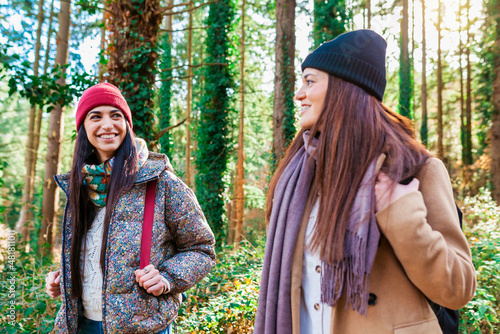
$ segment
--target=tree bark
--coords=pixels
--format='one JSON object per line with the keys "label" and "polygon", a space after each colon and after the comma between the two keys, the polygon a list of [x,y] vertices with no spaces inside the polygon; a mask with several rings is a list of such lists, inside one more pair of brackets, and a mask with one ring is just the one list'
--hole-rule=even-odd
{"label": "tree bark", "polygon": [[109,14],[107,12],[107,1],[102,1],[103,8],[102,13],[101,39],[100,42],[100,57],[98,66],[99,82],[104,82],[104,74],[106,70],[105,64],[101,62],[101,58],[104,56],[106,48],[106,28],[107,18]]}
{"label": "tree bark", "polygon": [[147,1],[139,0],[122,1],[118,0],[111,0],[106,2],[109,9],[109,18],[107,26],[109,30],[109,44],[107,49],[109,53],[109,60],[107,64],[107,75],[106,79],[120,89],[131,110],[134,121],[134,132],[149,143],[154,141],[153,122],[153,102],[157,57],[156,47],[158,42],[158,34],[162,17],[159,0],[151,0]]}
{"label": "tree bark", "polygon": [[[16,231],[21,234],[21,242],[30,242],[30,233],[34,226],[32,208],[34,185],[34,181],[36,172],[35,157],[37,153],[35,150],[35,131],[37,111],[37,105],[31,107],[29,121],[28,134],[26,148],[25,169],[24,185],[22,201],[22,206],[19,218],[16,224]],[[38,24],[36,36],[35,55],[33,70],[35,76],[39,76],[39,70],[42,26],[45,18],[43,8],[44,4],[44,0],[39,0],[38,5]]]}
{"label": "tree bark", "polygon": [[[186,162],[185,172],[186,178],[186,184],[190,187],[192,186],[191,167],[191,124],[192,102],[192,38],[193,32],[192,28],[193,24],[193,14],[191,10],[189,13],[188,37],[187,54],[188,59],[187,80],[187,94],[186,101],[187,105],[186,112],[186,158],[185,156]],[[194,1],[190,0],[189,8],[193,7],[193,2]]]}
{"label": "tree bark", "polygon": [[404,116],[412,119],[411,101],[412,99],[411,69],[409,53],[409,19],[408,0],[402,0],[403,7],[402,10],[400,51],[400,66],[399,73],[400,77],[399,86],[400,93],[399,100],[399,113]]}
{"label": "tree bark", "polygon": [[[53,242],[53,234],[55,229],[56,215],[58,205],[59,193],[53,177],[59,173],[60,165],[62,139],[62,135],[64,124],[64,118],[63,107],[58,103],[51,112],[49,122],[49,128],[45,172],[45,180],[43,184],[44,190],[42,204],[42,224],[39,232],[38,245],[38,251],[41,256],[45,256],[50,253]],[[57,36],[57,49],[55,62],[56,66],[61,66],[61,70],[64,72],[64,65],[66,65],[68,60],[68,53],[70,21],[70,14],[71,10],[69,1],[61,1],[58,19],[59,23],[59,30]],[[57,80],[60,85],[65,85],[64,75]],[[43,247],[46,243],[50,247]]]}
{"label": "tree bark", "polygon": [[276,48],[275,46],[276,64],[274,86],[273,131],[273,154],[277,162],[282,157],[296,129],[289,129],[289,124],[294,122],[290,118],[290,114],[293,118],[293,112],[294,108],[293,101],[293,94],[295,82],[294,64],[295,50],[295,10],[296,4],[295,0],[276,0]]}
{"label": "tree bark", "polygon": [[244,105],[245,101],[245,12],[246,0],[242,1],[241,27],[240,50],[240,85],[239,89],[240,95],[240,108],[239,123],[238,146],[238,157],[236,169],[236,175],[235,188],[233,197],[235,214],[234,215],[235,222],[234,241],[237,245],[242,241],[244,221],[244,205],[245,199],[244,192],[245,176],[244,163],[245,159],[244,150],[244,113],[245,109]]}
{"label": "tree bark", "polygon": [[466,121],[465,112],[464,85],[463,66],[462,62],[463,56],[463,50],[464,46],[462,42],[461,33],[462,32],[461,27],[461,13],[459,12],[459,61],[460,85],[460,127],[461,133],[462,157],[462,162],[465,167],[467,158],[465,153],[466,151]]}
{"label": "tree bark", "polygon": [[472,78],[470,56],[471,35],[470,30],[470,26],[471,24],[469,15],[470,7],[470,0],[467,0],[466,6],[467,8],[467,47],[465,51],[466,53],[466,68],[467,72],[466,91],[467,95],[466,104],[466,124],[465,131],[466,135],[465,140],[465,151],[464,158],[465,156],[464,164],[469,167],[472,163],[472,123],[472,97],[471,86]]}
{"label": "tree bark", "polygon": [[492,124],[490,132],[490,144],[491,170],[493,189],[492,198],[500,205],[500,52],[499,54],[500,46],[500,0],[495,0],[494,6],[491,10],[490,17],[494,18],[496,23],[495,34],[494,65],[494,76],[492,94],[493,113],[492,114]]}
{"label": "tree bark", "polygon": [[426,146],[428,145],[428,126],[427,103],[427,92],[426,69],[426,40],[425,17],[425,0],[422,0],[422,78],[421,93],[422,115],[422,122],[420,131],[420,135],[422,143]]}
{"label": "tree bark", "polygon": [[438,114],[437,113],[438,129],[437,156],[438,158],[442,159],[444,158],[443,141],[443,133],[442,110],[442,95],[443,87],[442,76],[441,43],[441,33],[442,7],[441,0],[438,0],[438,20],[437,24],[438,40],[438,53],[437,76]]}
{"label": "tree bark", "polygon": [[366,0],[367,14],[367,29],[371,29],[371,15],[372,17],[371,10],[371,0]]}

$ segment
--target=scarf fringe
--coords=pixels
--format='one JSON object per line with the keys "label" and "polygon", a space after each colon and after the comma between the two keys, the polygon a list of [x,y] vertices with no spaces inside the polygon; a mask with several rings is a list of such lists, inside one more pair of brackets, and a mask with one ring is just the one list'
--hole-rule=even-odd
{"label": "scarf fringe", "polygon": [[365,272],[366,254],[366,249],[367,240],[360,237],[354,231],[346,231],[350,235],[345,237],[344,254],[352,254],[333,264],[322,261],[323,267],[321,281],[321,302],[334,307],[343,294],[346,299],[346,310],[350,304],[352,309],[366,316],[369,296],[369,273]]}

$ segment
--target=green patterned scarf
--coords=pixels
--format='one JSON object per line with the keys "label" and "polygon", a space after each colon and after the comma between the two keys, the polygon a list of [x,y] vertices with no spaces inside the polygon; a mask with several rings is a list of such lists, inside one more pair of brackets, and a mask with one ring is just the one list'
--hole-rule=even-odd
{"label": "green patterned scarf", "polygon": [[[82,168],[82,172],[84,176],[84,185],[88,186],[89,196],[90,198],[97,207],[104,207],[106,204],[109,184],[114,161],[114,157],[109,160],[99,165],[95,165],[85,164]],[[138,154],[139,170],[144,164],[148,157],[148,151],[146,142],[142,139],[136,137],[136,145]]]}

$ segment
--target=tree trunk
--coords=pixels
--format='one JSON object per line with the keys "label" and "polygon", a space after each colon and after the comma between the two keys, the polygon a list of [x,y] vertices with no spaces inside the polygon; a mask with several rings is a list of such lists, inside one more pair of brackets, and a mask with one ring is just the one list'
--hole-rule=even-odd
{"label": "tree trunk", "polygon": [[[352,22],[350,15],[352,12],[348,7],[347,0],[314,0],[313,17],[313,29],[312,33],[313,37],[313,48],[316,48],[323,43],[333,39],[347,30]],[[278,12],[278,1],[276,1],[276,16],[279,23]],[[280,0],[282,4],[289,1]],[[293,5],[295,8],[295,0]]]}
{"label": "tree trunk", "polygon": [[462,42],[461,33],[461,13],[459,11],[459,67],[460,81],[459,79],[460,85],[460,126],[462,153],[462,162],[465,167],[467,158],[466,157],[466,124],[465,112],[464,89],[463,66],[462,62],[463,56],[463,50],[464,46]]}
{"label": "tree trunk", "polygon": [[[22,206],[19,218],[16,224],[16,231],[22,235],[21,240],[23,242],[30,242],[30,233],[34,226],[32,207],[34,187],[34,181],[36,172],[35,157],[37,153],[35,150],[35,140],[34,135],[36,123],[37,109],[37,105],[31,107],[30,112],[28,134],[26,148],[25,169],[24,185],[22,201]],[[38,76],[40,59],[41,40],[42,26],[45,18],[43,8],[44,4],[44,0],[39,0],[38,5],[38,24],[36,36],[35,53],[35,57],[33,71],[35,76]]]}
{"label": "tree trunk", "polygon": [[295,80],[294,66],[295,50],[295,10],[296,4],[295,0],[276,0],[276,48],[275,46],[276,64],[274,86],[273,131],[273,152],[274,158],[278,161],[283,155],[288,145],[295,135],[294,116],[295,107],[293,99]]}
{"label": "tree trunk", "polygon": [[408,0],[402,0],[403,7],[402,10],[401,31],[400,52],[400,66],[399,73],[400,77],[399,86],[399,113],[404,116],[413,119],[411,104],[412,99],[411,66],[409,55],[409,36],[408,32],[409,24]]}
{"label": "tree trunk", "polygon": [[244,204],[245,200],[244,191],[245,176],[244,163],[245,158],[244,151],[244,119],[245,87],[245,12],[246,0],[242,0],[241,28],[240,51],[240,85],[239,89],[240,93],[240,108],[239,123],[238,146],[238,159],[236,169],[236,175],[235,188],[233,197],[235,214],[234,213],[235,223],[234,241],[237,245],[242,241],[244,221]]}
{"label": "tree trunk", "polygon": [[469,15],[470,7],[470,0],[467,0],[466,6],[467,8],[467,47],[465,51],[466,53],[466,68],[467,72],[466,91],[467,95],[466,104],[466,124],[465,131],[466,135],[465,140],[465,144],[464,165],[469,166],[472,164],[472,123],[472,102],[471,83],[472,79],[471,68],[470,55],[471,39],[470,26],[471,24]]}
{"label": "tree trunk", "polygon": [[421,141],[426,147],[428,144],[428,126],[427,103],[427,93],[426,70],[426,40],[425,17],[425,0],[422,0],[422,80],[421,93],[422,115],[422,122],[420,132]]}
{"label": "tree trunk", "polygon": [[[165,31],[162,37],[162,43],[161,47],[162,51],[162,58],[160,64],[160,70],[161,68],[160,76],[162,81],[159,95],[160,99],[160,129],[164,129],[172,125],[171,105],[172,91],[172,70],[167,70],[172,68],[172,14],[165,15],[164,27]],[[159,138],[160,152],[165,154],[170,157],[172,157],[171,133],[167,132]],[[166,7],[171,7],[173,4],[173,0],[166,0]]]}
{"label": "tree trunk", "polygon": [[153,122],[153,98],[155,94],[154,90],[157,56],[156,50],[159,29],[162,17],[159,0],[151,0],[147,1],[139,0],[124,1],[116,0],[107,1],[110,16],[107,26],[110,32],[110,37],[108,50],[110,58],[107,64],[108,81],[118,87],[123,94],[132,112],[134,121],[134,130],[138,137],[145,139],[149,143],[154,141]]}
{"label": "tree trunk", "polygon": [[100,44],[100,52],[98,68],[99,82],[104,82],[105,65],[101,60],[104,56],[106,48],[106,30],[107,18],[109,14],[107,12],[107,1],[102,1],[103,8],[102,13],[101,37]]}
{"label": "tree trunk", "polygon": [[224,193],[226,186],[224,179],[227,171],[227,165],[229,154],[229,129],[230,123],[229,114],[231,99],[230,95],[234,87],[234,83],[230,61],[232,24],[235,12],[233,0],[220,0],[211,3],[208,16],[205,21],[207,32],[205,40],[206,48],[205,63],[213,63],[214,65],[204,67],[204,79],[206,83],[203,87],[203,91],[200,95],[200,108],[198,126],[196,133],[198,148],[196,152],[196,170],[195,179],[196,193],[203,211],[215,235],[217,245],[224,245],[227,241],[227,222],[225,215]]}
{"label": "tree trunk", "polygon": [[[42,257],[50,253],[53,242],[53,235],[55,228],[57,206],[59,197],[56,184],[53,177],[59,173],[61,153],[62,137],[64,117],[62,105],[57,104],[51,112],[49,122],[49,131],[47,149],[44,188],[42,204],[42,224],[39,232],[38,245],[38,252]],[[59,23],[59,31],[57,37],[57,48],[55,64],[61,66],[61,70],[64,72],[64,65],[66,65],[68,60],[68,52],[70,25],[70,12],[71,10],[69,1],[61,1],[60,7],[60,11],[58,19]],[[60,85],[65,85],[64,75],[57,80]],[[43,247],[46,243],[50,247]]]}
{"label": "tree trunk", "polygon": [[443,145],[443,133],[442,110],[442,95],[443,87],[442,76],[441,43],[441,22],[442,18],[441,13],[442,9],[441,0],[438,0],[438,20],[437,24],[438,40],[438,53],[437,76],[438,114],[437,113],[438,129],[437,156],[438,158],[442,159],[444,158]]}
{"label": "tree trunk", "polygon": [[[188,59],[187,80],[187,94],[186,101],[187,105],[186,112],[186,158],[185,156],[186,162],[185,172],[186,178],[186,184],[190,187],[192,186],[191,169],[191,128],[192,98],[192,51],[193,19],[193,14],[191,10],[189,13],[188,37],[187,54]],[[190,0],[189,8],[192,8],[193,4],[193,0]]]}
{"label": "tree trunk", "polygon": [[372,17],[371,10],[371,0],[366,0],[367,14],[367,29],[371,29],[371,15]]}
{"label": "tree trunk", "polygon": [[491,10],[490,17],[494,18],[496,23],[495,34],[494,65],[494,77],[492,93],[492,101],[493,107],[492,120],[492,124],[490,132],[490,147],[491,167],[493,190],[492,196],[497,203],[500,204],[500,53],[497,51],[500,50],[500,0],[495,0],[494,6]]}

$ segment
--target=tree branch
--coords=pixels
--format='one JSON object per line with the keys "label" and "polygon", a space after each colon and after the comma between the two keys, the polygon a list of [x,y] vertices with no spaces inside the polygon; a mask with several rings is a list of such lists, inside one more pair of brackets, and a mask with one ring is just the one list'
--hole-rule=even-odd
{"label": "tree branch", "polygon": [[206,64],[202,64],[192,65],[190,66],[187,64],[174,67],[161,70],[162,72],[165,71],[170,71],[176,69],[182,68],[187,66],[188,67],[194,68],[204,66],[217,66],[215,65],[222,66],[228,66],[228,64],[226,63],[204,63]]}
{"label": "tree branch", "polygon": [[162,9],[159,11],[155,12],[155,14],[170,15],[180,14],[183,13],[192,11],[202,7],[208,5],[212,3],[218,2],[220,0],[212,0],[194,7],[193,7],[179,11],[175,11],[167,12],[164,11],[169,9]]}
{"label": "tree branch", "polygon": [[206,29],[210,26],[205,26],[203,27],[198,27],[190,28],[192,29],[187,28],[176,30],[164,29],[160,29],[160,31],[169,32],[180,32],[192,30],[199,30]]}
{"label": "tree branch", "polygon": [[169,131],[177,127],[178,127],[184,123],[188,119],[185,119],[180,122],[176,124],[163,129],[157,133],[154,137],[155,140],[158,140],[165,134]]}

